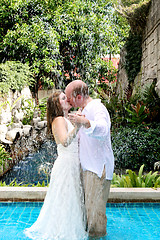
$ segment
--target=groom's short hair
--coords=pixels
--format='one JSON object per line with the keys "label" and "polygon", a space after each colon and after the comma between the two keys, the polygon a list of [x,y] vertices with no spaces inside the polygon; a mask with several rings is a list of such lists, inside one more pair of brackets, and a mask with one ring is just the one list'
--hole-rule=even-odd
{"label": "groom's short hair", "polygon": [[89,90],[87,84],[82,81],[77,81],[77,83],[75,82],[76,84],[73,85],[72,92],[72,96],[77,97],[77,95],[80,95],[84,97],[88,97],[89,95]]}

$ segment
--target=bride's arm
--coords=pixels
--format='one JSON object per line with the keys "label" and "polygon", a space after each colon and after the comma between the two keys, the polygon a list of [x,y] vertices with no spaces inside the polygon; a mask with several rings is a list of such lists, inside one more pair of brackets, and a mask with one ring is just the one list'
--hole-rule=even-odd
{"label": "bride's arm", "polygon": [[75,138],[76,135],[79,129],[78,125],[77,127],[76,125],[73,130],[68,133],[67,124],[64,118],[62,117],[57,117],[57,119],[56,117],[52,123],[52,131],[56,141],[59,145],[60,142],[64,147],[67,147],[72,142],[73,138]]}

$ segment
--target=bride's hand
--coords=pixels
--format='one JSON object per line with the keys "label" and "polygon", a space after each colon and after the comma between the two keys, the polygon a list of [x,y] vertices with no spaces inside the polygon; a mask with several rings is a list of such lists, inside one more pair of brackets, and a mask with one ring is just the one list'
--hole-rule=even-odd
{"label": "bride's hand", "polygon": [[87,128],[91,127],[90,126],[90,124],[89,120],[84,116],[86,115],[83,115],[79,112],[80,113],[76,112],[78,113],[69,113],[68,116],[69,120],[75,125],[79,128],[82,126],[83,126]]}

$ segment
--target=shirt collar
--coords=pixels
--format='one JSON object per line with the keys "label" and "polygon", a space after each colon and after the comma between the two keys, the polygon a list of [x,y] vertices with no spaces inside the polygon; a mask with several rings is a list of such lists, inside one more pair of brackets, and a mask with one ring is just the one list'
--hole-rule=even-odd
{"label": "shirt collar", "polygon": [[82,113],[85,111],[89,111],[89,110],[92,105],[93,104],[97,102],[101,103],[101,100],[99,99],[94,99],[88,103],[83,110]]}

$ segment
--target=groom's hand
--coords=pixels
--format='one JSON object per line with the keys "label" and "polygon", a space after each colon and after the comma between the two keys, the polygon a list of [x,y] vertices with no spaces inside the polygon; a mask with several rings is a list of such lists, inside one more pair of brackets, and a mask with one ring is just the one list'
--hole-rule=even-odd
{"label": "groom's hand", "polygon": [[74,113],[69,113],[68,116],[69,120],[78,127],[85,126],[83,127],[88,128],[90,127],[90,123],[89,120],[84,116],[86,115],[83,115],[79,112],[75,112],[77,113],[72,114]]}

